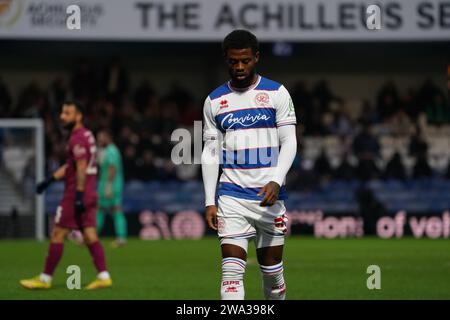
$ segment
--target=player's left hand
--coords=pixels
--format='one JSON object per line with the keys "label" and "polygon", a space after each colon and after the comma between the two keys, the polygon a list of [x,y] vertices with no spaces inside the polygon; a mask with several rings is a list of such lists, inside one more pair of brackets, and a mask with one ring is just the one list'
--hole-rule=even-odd
{"label": "player's left hand", "polygon": [[75,211],[76,215],[80,215],[84,213],[85,212],[85,208],[83,200],[83,197],[84,193],[82,192],[78,192],[77,190],[76,194],[75,205]]}
{"label": "player's left hand", "polygon": [[214,230],[218,230],[217,213],[217,207],[214,205],[210,205],[206,207],[205,212],[205,217],[209,227]]}
{"label": "player's left hand", "polygon": [[271,181],[264,186],[263,186],[258,194],[258,196],[265,194],[265,195],[261,202],[260,201],[260,206],[271,206],[277,201],[279,193],[280,187],[277,182]]}

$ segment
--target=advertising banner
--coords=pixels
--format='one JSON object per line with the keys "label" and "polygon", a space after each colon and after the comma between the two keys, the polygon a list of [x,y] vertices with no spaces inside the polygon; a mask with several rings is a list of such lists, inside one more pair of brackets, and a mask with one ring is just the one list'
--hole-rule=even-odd
{"label": "advertising banner", "polygon": [[311,0],[294,1],[290,0],[251,1],[231,0],[161,0],[157,1],[143,0],[92,0],[88,1],[60,0],[1,0],[0,5],[0,38],[9,39],[99,40],[182,41],[221,41],[226,34],[237,27],[251,30],[263,41],[290,41],[294,42],[309,41],[446,41],[450,40],[450,0],[426,0],[331,0],[327,1]]}
{"label": "advertising banner", "polygon": [[[377,218],[373,227],[364,224],[364,218],[354,214],[324,214],[321,210],[311,211],[302,211],[292,210],[287,212],[288,221],[287,228],[287,235],[313,236],[317,238],[331,239],[336,238],[358,238],[369,235],[381,238],[401,238],[407,236],[417,238],[428,238],[433,239],[450,237],[450,214],[448,210],[439,215],[411,214],[401,211],[393,215],[382,216]],[[129,233],[145,240],[176,239],[199,239],[207,235],[215,235],[214,231],[209,229],[206,225],[203,213],[192,210],[180,211],[169,214],[165,212],[146,210],[137,214],[127,214],[127,219],[129,223]],[[114,232],[111,223],[109,227],[110,233]]]}

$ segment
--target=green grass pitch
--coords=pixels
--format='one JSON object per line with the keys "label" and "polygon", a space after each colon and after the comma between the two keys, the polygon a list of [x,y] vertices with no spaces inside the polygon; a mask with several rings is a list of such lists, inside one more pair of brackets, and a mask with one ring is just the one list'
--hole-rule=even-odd
{"label": "green grass pitch", "polygon": [[[38,274],[42,268],[48,244],[29,240],[0,240],[0,299],[187,299],[219,299],[220,257],[218,240],[210,236],[201,240],[176,240],[144,241],[131,238],[127,247],[116,249],[109,248],[109,239],[102,240],[106,250],[107,263],[114,282],[113,288],[94,291],[70,290],[66,288],[66,268],[70,265],[78,265],[81,269],[81,280],[83,287],[96,276],[88,251],[66,241],[64,256],[55,274],[52,289],[45,291],[29,291],[20,287],[18,280]],[[289,237],[286,244],[284,260],[288,299],[450,299],[450,247],[448,239],[418,239],[409,238],[384,240],[376,238],[348,239],[316,239],[309,237]],[[245,277],[246,299],[263,299],[259,269],[255,257],[255,249],[253,243],[249,249],[248,265]],[[366,272],[368,266],[374,264],[381,267],[381,290],[367,290],[366,281],[369,276]]]}

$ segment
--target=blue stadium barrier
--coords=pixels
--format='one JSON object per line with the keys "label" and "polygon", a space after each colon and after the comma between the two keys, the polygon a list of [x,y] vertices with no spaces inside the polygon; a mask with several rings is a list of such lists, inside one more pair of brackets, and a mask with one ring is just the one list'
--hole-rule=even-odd
{"label": "blue stadium barrier", "polygon": [[[365,186],[372,190],[376,198],[391,212],[396,212],[402,210],[409,212],[417,212],[433,214],[440,213],[450,208],[450,181],[442,179],[424,179],[420,180],[401,181],[391,180],[386,181],[380,180],[367,182]],[[162,182],[156,181],[147,182],[135,181],[126,182],[124,193],[124,208],[127,213],[138,213],[144,210],[160,210],[170,213],[183,210],[191,210],[202,211],[204,199],[202,182],[198,181],[181,182],[177,181]],[[289,210],[321,210],[325,212],[331,212],[335,214],[358,213],[358,205],[355,192],[362,183],[357,181],[332,181],[313,192],[290,191],[286,204]],[[54,183],[45,195],[47,213],[55,213],[63,192],[63,183]]]}

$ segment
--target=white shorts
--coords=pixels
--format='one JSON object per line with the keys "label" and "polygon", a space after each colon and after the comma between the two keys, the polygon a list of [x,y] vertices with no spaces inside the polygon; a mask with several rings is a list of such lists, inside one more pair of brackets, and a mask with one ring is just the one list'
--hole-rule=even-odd
{"label": "white shorts", "polygon": [[274,205],[263,207],[259,205],[260,201],[255,201],[236,198],[228,196],[220,196],[218,200],[218,212],[217,216],[218,222],[218,234],[221,244],[232,244],[240,246],[247,252],[248,240],[253,238],[255,242],[256,248],[284,245],[284,240],[287,229],[287,218],[285,214],[286,210],[284,202],[280,200],[276,201]]}

